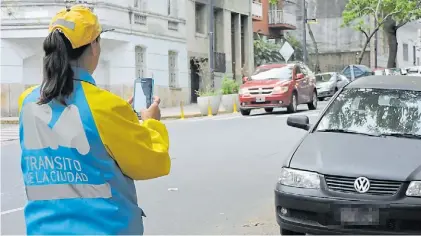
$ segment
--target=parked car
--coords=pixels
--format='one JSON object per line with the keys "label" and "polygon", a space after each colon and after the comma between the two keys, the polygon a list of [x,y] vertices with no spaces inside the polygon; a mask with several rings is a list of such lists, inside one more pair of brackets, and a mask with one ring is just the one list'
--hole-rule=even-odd
{"label": "parked car", "polygon": [[368,67],[364,65],[349,65],[342,70],[341,74],[345,75],[350,81],[352,81],[358,78],[371,75],[374,75],[374,72]]}
{"label": "parked car", "polygon": [[304,64],[300,62],[293,62],[295,63],[283,64],[272,64],[259,66],[250,78],[248,78],[247,82],[241,85],[239,93],[240,109],[242,115],[250,115],[251,109],[257,109],[264,108],[266,112],[272,112],[274,108],[282,107],[286,107],[288,111],[292,113],[297,111],[297,106],[300,104],[307,104],[310,110],[315,110],[317,107],[317,95],[315,77],[312,71]]}
{"label": "parked car", "polygon": [[407,76],[421,76],[421,66],[417,67],[413,67],[407,68]]}
{"label": "parked car", "polygon": [[309,125],[309,118],[303,115],[289,116],[286,123],[290,126],[305,129],[307,133],[284,163],[275,190],[276,217],[283,235],[299,233],[314,234],[410,234],[417,235],[421,234],[421,163],[420,159],[421,143],[421,77],[397,76],[370,76],[353,81],[338,92],[313,125]]}
{"label": "parked car", "polygon": [[402,69],[398,68],[388,68],[386,69],[385,70],[385,75],[402,75],[403,73]]}
{"label": "parked car", "polygon": [[328,72],[326,73],[316,74],[316,78],[317,96],[319,100],[320,101],[324,100],[326,97],[330,97],[334,95],[337,91],[346,85],[350,82],[345,76],[340,74],[336,72]]}

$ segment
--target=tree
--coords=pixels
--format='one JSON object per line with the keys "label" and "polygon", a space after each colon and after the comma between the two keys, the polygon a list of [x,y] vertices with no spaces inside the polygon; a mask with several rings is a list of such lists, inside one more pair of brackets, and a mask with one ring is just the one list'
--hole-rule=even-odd
{"label": "tree", "polygon": [[254,40],[254,56],[255,64],[258,66],[267,63],[274,62],[278,62],[283,60],[283,57],[280,55],[279,50],[280,48],[278,44],[275,44],[265,40],[259,37],[258,39]]}
{"label": "tree", "polygon": [[395,0],[394,4],[398,6],[388,6],[385,10],[385,12],[390,12],[394,10],[392,9],[400,8],[402,11],[392,17],[387,19],[384,24],[384,30],[387,35],[388,40],[389,52],[387,66],[389,68],[396,68],[396,58],[398,49],[397,36],[397,30],[401,27],[408,23],[408,22],[416,20],[421,18],[421,0]]}
{"label": "tree", "polygon": [[[357,30],[364,34],[366,40],[362,48],[360,53],[357,58],[357,64],[361,64],[364,54],[370,42],[373,37],[385,23],[385,22],[395,16],[399,16],[406,10],[402,8],[404,4],[400,4],[398,3],[408,0],[350,0],[347,4],[342,14],[343,22],[342,27],[352,27]],[[369,25],[370,19],[368,18],[374,19],[374,24]]]}

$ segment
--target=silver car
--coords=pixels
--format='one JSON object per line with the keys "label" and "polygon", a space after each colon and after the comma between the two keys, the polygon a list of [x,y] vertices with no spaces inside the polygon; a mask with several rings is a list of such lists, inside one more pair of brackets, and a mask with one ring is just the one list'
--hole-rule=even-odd
{"label": "silver car", "polygon": [[320,101],[324,100],[326,97],[330,97],[334,95],[337,91],[346,85],[350,82],[345,76],[340,74],[336,72],[326,72],[328,73],[324,73],[318,74],[316,76],[316,80],[317,96]]}

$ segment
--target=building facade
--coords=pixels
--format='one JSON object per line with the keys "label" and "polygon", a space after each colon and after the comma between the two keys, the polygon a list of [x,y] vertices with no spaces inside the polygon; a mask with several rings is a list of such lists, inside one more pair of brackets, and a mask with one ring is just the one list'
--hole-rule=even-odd
{"label": "building facade", "polygon": [[[421,66],[421,21],[414,21],[407,24],[398,29],[397,34],[398,46],[397,59],[396,57],[398,67],[403,68],[415,66]],[[387,66],[387,60],[386,63]]]}
{"label": "building facade", "polygon": [[291,30],[295,30],[297,22],[296,15],[296,11],[297,5],[296,1],[288,0],[281,0],[276,4],[270,4],[268,0],[253,0],[252,7],[253,22],[253,26],[254,38],[258,37],[257,35],[265,37],[269,39],[273,39],[276,41],[281,40],[285,32]]}
{"label": "building facade", "polygon": [[[98,85],[126,99],[133,94],[134,79],[142,77],[153,77],[155,81],[155,94],[161,97],[163,107],[174,106],[181,101],[188,102],[190,98],[186,28],[186,0],[92,0],[87,2],[98,16],[102,25],[116,29],[111,32],[103,33],[101,41],[102,55],[97,69],[94,76]],[[17,101],[20,94],[26,88],[40,83],[42,78],[42,60],[43,54],[42,43],[47,34],[47,30],[50,19],[57,11],[65,6],[64,1],[6,1],[2,1],[1,22],[1,112],[2,116],[18,116]]]}
{"label": "building facade", "polygon": [[[253,60],[253,48],[251,6],[251,0],[213,0],[213,22],[214,28],[210,31],[210,11],[209,0],[186,0],[187,26],[187,37],[189,68],[190,68],[189,78],[190,92],[191,95],[190,102],[196,102],[197,98],[196,91],[200,90],[208,86],[212,86],[217,89],[220,88],[221,82],[223,77],[234,78],[239,80],[241,77],[254,69]],[[209,36],[213,34],[214,40],[213,46],[214,56],[214,80],[208,84],[201,72],[200,65],[202,61],[208,61],[211,49],[210,48]]]}

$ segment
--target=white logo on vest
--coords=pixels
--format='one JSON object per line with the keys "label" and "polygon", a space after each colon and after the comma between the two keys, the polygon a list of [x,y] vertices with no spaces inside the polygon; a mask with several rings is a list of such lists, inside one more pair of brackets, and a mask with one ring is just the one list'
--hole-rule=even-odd
{"label": "white logo on vest", "polygon": [[[37,150],[46,148],[50,148],[56,150],[60,147],[74,148],[82,155],[88,154],[90,150],[90,146],[83,126],[77,106],[73,105],[67,106],[63,111],[52,129],[48,126],[53,116],[53,111],[49,105],[40,105],[33,102],[24,105],[22,109],[23,139],[23,143],[26,150]],[[83,167],[80,161],[71,157],[64,157],[59,154],[49,153],[43,156],[27,156],[23,157],[26,162],[27,173],[25,177],[28,184],[38,183],[43,184],[64,182],[69,183],[84,182],[88,182],[88,176],[83,173]]]}

